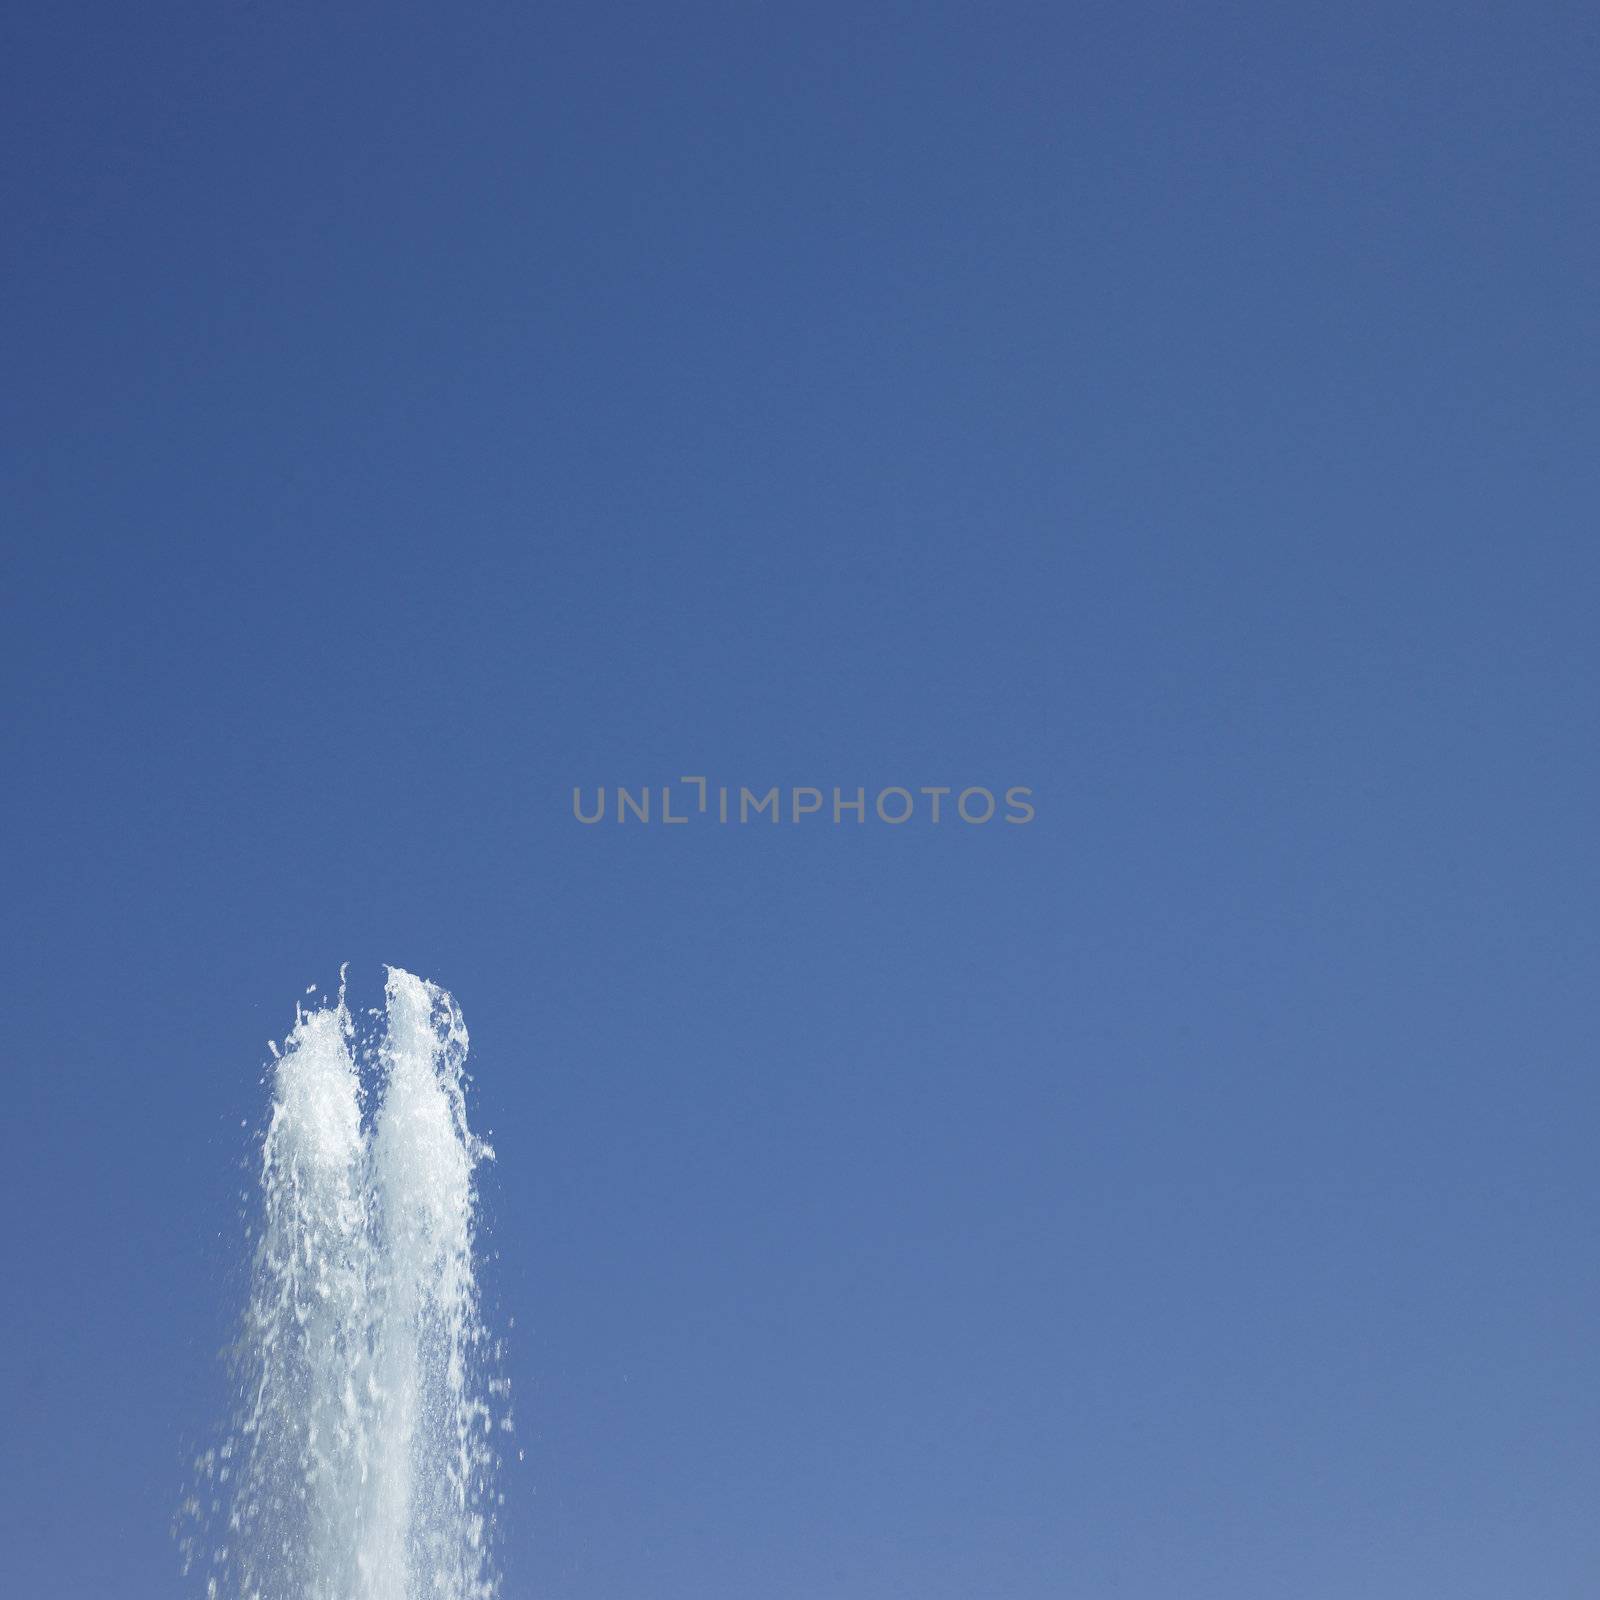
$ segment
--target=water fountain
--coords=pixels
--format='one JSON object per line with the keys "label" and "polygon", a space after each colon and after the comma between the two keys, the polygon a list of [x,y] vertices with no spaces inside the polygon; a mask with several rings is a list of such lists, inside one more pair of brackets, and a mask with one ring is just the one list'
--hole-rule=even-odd
{"label": "water fountain", "polygon": [[272,1105],[261,1148],[261,1204],[248,1305],[233,1361],[237,1410],[222,1442],[201,1456],[182,1520],[185,1566],[217,1600],[493,1600],[496,1433],[510,1422],[494,1412],[506,1389],[490,1372],[498,1353],[481,1318],[474,1260],[475,1167],[493,1153],[467,1126],[464,1071],[469,1038],[460,1011],[446,991],[401,969],[388,968],[382,1033],[364,1037],[348,1010],[343,975],[336,1003],[297,1012],[296,1025],[271,1065]]}

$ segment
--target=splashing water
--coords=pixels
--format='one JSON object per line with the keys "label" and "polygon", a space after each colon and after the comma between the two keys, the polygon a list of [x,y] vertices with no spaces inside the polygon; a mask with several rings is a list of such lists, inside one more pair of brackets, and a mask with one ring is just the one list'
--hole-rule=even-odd
{"label": "splashing water", "polygon": [[493,1400],[508,1390],[488,1373],[498,1355],[481,1320],[474,1271],[474,1167],[493,1153],[468,1130],[465,1098],[466,1027],[450,994],[408,972],[388,968],[383,1037],[363,1041],[347,1009],[343,979],[336,1004],[301,1013],[272,1071],[273,1104],[262,1147],[262,1217],[243,1332],[234,1354],[238,1411],[227,1439],[198,1460],[195,1490],[182,1510],[185,1569],[199,1574],[211,1600],[491,1600],[497,1591],[491,1551],[496,1509]]}

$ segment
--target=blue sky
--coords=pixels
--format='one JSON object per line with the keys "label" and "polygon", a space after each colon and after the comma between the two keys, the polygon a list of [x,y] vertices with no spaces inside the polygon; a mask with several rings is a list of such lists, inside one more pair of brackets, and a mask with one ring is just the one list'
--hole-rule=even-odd
{"label": "blue sky", "polygon": [[[1589,1595],[1599,1573],[1595,1266],[1596,544],[1593,19],[1577,6],[420,6],[15,7],[4,24],[5,880],[12,1113],[0,1129],[8,1217],[0,1561],[11,1593],[138,1600],[177,1592],[168,1528],[189,1450],[219,1413],[265,1044],[344,960],[368,1001],[392,961],[451,987],[473,1030],[478,1119],[500,1152],[484,1195],[526,1459],[506,1481],[508,1600],[1397,1600]],[[581,827],[571,786],[665,784],[688,772],[739,785],[1031,785],[1030,826]]]}

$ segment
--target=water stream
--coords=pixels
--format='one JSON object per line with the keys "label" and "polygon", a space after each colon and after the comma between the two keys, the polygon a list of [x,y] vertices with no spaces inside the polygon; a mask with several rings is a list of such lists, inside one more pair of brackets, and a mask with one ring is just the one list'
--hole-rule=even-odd
{"label": "water stream", "polygon": [[272,1104],[261,1148],[260,1203],[248,1304],[233,1363],[237,1411],[222,1442],[201,1456],[183,1520],[186,1566],[213,1600],[493,1600],[497,1433],[510,1426],[492,1368],[497,1353],[481,1315],[474,1254],[475,1168],[493,1153],[468,1127],[464,1070],[469,1036],[450,994],[407,972],[389,968],[380,1028],[358,1029],[341,987],[336,1001],[299,1014],[271,1069]]}

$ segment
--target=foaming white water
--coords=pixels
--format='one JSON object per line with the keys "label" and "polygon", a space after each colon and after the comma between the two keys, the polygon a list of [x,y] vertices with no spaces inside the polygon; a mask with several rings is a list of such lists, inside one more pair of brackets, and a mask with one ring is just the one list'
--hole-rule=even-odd
{"label": "foaming white water", "polygon": [[469,1037],[459,1010],[445,990],[390,967],[382,1037],[363,1042],[348,1009],[342,984],[336,1004],[300,1015],[272,1071],[273,1105],[261,1150],[262,1217],[243,1332],[235,1356],[239,1409],[228,1439],[197,1462],[197,1488],[185,1507],[185,1559],[213,1600],[489,1600],[497,1592],[491,1555],[496,1460],[489,1396],[506,1390],[487,1376],[492,1352],[480,1314],[474,1267],[474,1168],[493,1153],[468,1129],[464,1072]]}

